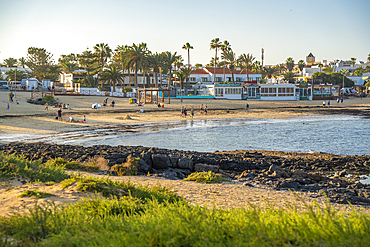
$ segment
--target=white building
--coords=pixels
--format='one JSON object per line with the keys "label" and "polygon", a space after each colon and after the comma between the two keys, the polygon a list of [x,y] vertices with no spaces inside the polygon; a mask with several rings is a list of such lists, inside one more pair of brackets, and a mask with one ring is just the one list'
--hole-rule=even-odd
{"label": "white building", "polygon": [[[206,84],[213,84],[213,82],[218,83],[226,82],[231,83],[232,83],[232,74],[230,69],[226,68],[221,68],[217,67],[216,69],[212,67],[204,67],[202,68],[193,70],[192,74],[190,75],[189,80],[192,83],[196,83],[200,82]],[[234,81],[239,83],[242,82],[247,81],[247,79],[246,70],[235,69],[234,72]],[[258,81],[262,78],[261,74],[255,74],[249,70],[248,75],[249,77],[249,81]]]}

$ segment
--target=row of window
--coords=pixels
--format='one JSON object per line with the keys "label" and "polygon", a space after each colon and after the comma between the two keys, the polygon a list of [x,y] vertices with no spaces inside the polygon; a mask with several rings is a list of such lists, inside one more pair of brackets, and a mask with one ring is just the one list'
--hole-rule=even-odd
{"label": "row of window", "polygon": [[216,88],[215,93],[216,98],[218,96],[223,96],[225,94],[240,94],[242,93],[242,89],[240,88]]}

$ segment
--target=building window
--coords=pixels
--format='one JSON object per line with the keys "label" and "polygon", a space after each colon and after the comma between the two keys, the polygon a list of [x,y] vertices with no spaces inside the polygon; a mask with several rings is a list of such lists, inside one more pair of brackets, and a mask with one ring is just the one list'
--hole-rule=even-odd
{"label": "building window", "polygon": [[202,78],[202,82],[207,82],[207,80],[208,82],[207,77],[202,77],[201,80]]}
{"label": "building window", "polygon": [[193,82],[197,81],[196,80],[196,77],[190,77],[190,81]]}
{"label": "building window", "polygon": [[241,82],[242,81],[240,77],[237,77],[236,80],[236,82]]}
{"label": "building window", "polygon": [[221,82],[222,81],[222,77],[216,77],[215,80],[217,82]]}

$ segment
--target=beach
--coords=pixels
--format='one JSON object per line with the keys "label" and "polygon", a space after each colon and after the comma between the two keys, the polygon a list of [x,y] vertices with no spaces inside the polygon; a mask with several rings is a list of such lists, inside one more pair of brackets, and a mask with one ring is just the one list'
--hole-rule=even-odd
{"label": "beach", "polygon": [[[5,142],[1,139],[1,135],[23,134],[38,135],[62,133],[69,133],[82,129],[106,129],[121,125],[154,123],[164,123],[168,121],[184,120],[180,112],[182,105],[189,110],[194,107],[195,113],[194,119],[263,118],[286,119],[304,116],[338,114],[367,116],[370,105],[370,98],[358,98],[346,99],[343,106],[332,100],[330,108],[322,108],[322,101],[253,101],[231,100],[192,99],[186,99],[182,102],[178,99],[171,99],[171,104],[164,104],[164,108],[159,108],[153,104],[138,106],[134,104],[129,104],[129,98],[115,98],[92,96],[57,96],[59,102],[70,105],[71,110],[63,109],[63,122],[55,119],[58,108],[50,107],[47,111],[43,105],[28,104],[27,100],[30,96],[30,92],[16,92],[15,101],[18,100],[20,104],[12,103],[7,111],[7,92],[0,92],[2,101],[0,109],[0,142]],[[242,207],[248,203],[263,205],[266,201],[275,202],[277,206],[283,206],[288,202],[297,202],[300,206],[300,201],[289,189],[279,190],[263,185],[246,186],[243,182],[209,185],[170,179],[151,174],[151,176],[123,177],[111,177],[116,180],[129,180],[136,184],[152,186],[158,184],[170,188],[193,204],[211,207],[215,205],[220,208]],[[4,184],[0,187],[2,200],[0,211],[4,215],[15,209],[29,208],[38,200],[44,201],[53,199],[58,204],[71,203],[89,195],[77,191],[60,189],[59,185],[48,186],[40,184],[23,184],[19,182],[23,179],[15,179],[10,186],[14,189],[9,190],[9,185]],[[20,193],[29,188],[39,188],[45,191],[49,191],[56,196],[45,199],[23,199],[16,196]],[[322,206],[326,198],[322,195],[310,196],[310,192],[299,193],[307,202],[318,201]],[[114,108],[110,106],[92,110],[91,105],[95,101],[102,105],[105,98],[109,98],[108,105],[113,99],[116,103]],[[201,104],[207,104],[208,113],[201,114],[199,109]],[[73,123],[64,121],[72,116],[78,121]],[[267,168],[260,173],[266,173],[266,179],[270,175]],[[335,204],[336,207],[345,207],[349,209],[349,205]],[[105,175],[83,173],[86,175],[101,176]],[[87,122],[80,122],[86,115]],[[247,102],[251,108],[246,110]],[[140,113],[140,109],[144,109],[144,113]]]}

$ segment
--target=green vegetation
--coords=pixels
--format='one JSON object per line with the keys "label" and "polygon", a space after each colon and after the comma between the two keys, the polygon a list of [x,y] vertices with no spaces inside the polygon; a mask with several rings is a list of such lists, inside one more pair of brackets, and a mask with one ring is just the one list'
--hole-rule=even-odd
{"label": "green vegetation", "polygon": [[44,198],[49,197],[54,195],[49,193],[39,191],[38,189],[34,190],[27,190],[23,192],[18,196],[21,197],[31,197],[40,198]]}
{"label": "green vegetation", "polygon": [[17,156],[13,154],[9,155],[2,152],[0,154],[0,178],[5,178],[20,177],[28,179],[32,182],[38,181],[43,182],[51,182],[49,181],[59,182],[69,177],[69,175],[65,173],[65,168],[59,165],[52,162],[48,162],[43,164],[42,165],[40,160],[30,161],[22,155]]}
{"label": "green vegetation", "polygon": [[42,100],[43,103],[48,103],[50,105],[55,103],[54,97],[51,95],[47,95],[43,97]]}
{"label": "green vegetation", "polygon": [[312,76],[313,79],[322,79],[323,81],[323,83],[327,83],[335,85],[342,85],[343,83],[343,76],[344,78],[344,86],[346,87],[350,87],[354,85],[354,82],[346,77],[341,73],[330,73],[328,74],[324,72],[315,72]]}
{"label": "green vegetation", "polygon": [[201,183],[217,183],[226,182],[230,182],[230,180],[228,179],[223,178],[220,174],[216,174],[211,171],[207,171],[209,172],[196,172],[191,174],[186,178],[183,179],[186,181],[195,181]]}
{"label": "green vegetation", "polygon": [[125,176],[136,175],[138,174],[139,162],[140,158],[134,158],[128,155],[126,163],[120,165],[116,165],[112,166],[111,171],[115,172],[116,175],[121,176]]}
{"label": "green vegetation", "polygon": [[51,166],[62,167],[63,167],[66,169],[71,170],[75,170],[91,172],[95,172],[99,171],[99,168],[96,161],[94,160],[90,160],[85,163],[82,163],[82,164],[75,161],[68,161],[62,158],[58,157],[59,158],[52,159],[45,163]]}
{"label": "green vegetation", "polygon": [[[348,213],[342,210],[335,210],[329,202],[323,208],[315,203],[311,205],[305,204],[305,209],[299,208],[292,204],[285,208],[277,208],[272,204],[266,204],[264,208],[248,204],[243,208],[227,210],[190,205],[181,197],[161,186],[138,186],[128,182],[116,182],[109,179],[100,179],[89,177],[71,176],[60,183],[65,188],[74,184],[82,191],[100,193],[72,204],[57,206],[52,203],[41,205],[36,204],[28,213],[16,212],[7,217],[0,217],[0,246],[367,246],[370,240],[370,211],[366,209],[360,211],[352,210]],[[7,155],[2,153],[0,178],[7,177],[11,174],[20,174],[29,175],[24,167],[30,167],[35,173],[32,177],[45,177],[45,167],[55,167],[49,174],[54,174],[65,169],[66,162],[62,160],[54,160],[44,164],[30,162],[21,156]],[[211,181],[218,180],[217,176],[211,172],[195,174]],[[35,190],[22,193],[26,196],[43,196],[42,192]],[[3,167],[12,166],[16,171],[11,172]],[[54,181],[56,176],[49,176],[46,180]],[[37,169],[36,164],[41,168]]]}

